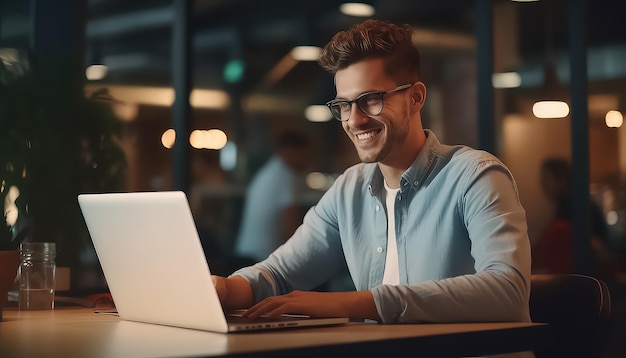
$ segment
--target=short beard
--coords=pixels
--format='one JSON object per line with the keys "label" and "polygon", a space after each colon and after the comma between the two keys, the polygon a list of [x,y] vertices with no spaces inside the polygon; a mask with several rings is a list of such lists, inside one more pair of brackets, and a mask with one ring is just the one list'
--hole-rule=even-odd
{"label": "short beard", "polygon": [[389,141],[392,136],[387,136],[386,138],[387,142],[385,142],[382,148],[376,153],[371,154],[367,153],[361,153],[357,151],[361,162],[366,163],[373,163],[383,161],[388,156],[392,149],[394,145],[401,145],[405,142],[409,132],[409,121],[405,121],[401,127],[399,127],[399,131],[395,137],[397,139],[395,143],[390,143]]}
{"label": "short beard", "polygon": [[379,152],[375,153],[361,153],[357,151],[361,162],[366,163],[373,163],[378,162],[384,159],[388,155],[391,150],[391,146],[383,146]]}

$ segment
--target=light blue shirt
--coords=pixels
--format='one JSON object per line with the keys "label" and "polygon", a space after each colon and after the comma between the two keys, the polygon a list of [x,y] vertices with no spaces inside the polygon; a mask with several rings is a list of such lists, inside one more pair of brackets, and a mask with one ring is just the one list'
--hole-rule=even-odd
{"label": "light blue shirt", "polygon": [[530,321],[528,301],[530,292],[530,249],[525,212],[520,202],[515,181],[507,168],[491,154],[466,147],[441,145],[433,133],[426,129],[427,141],[411,166],[403,173],[395,203],[395,221],[400,279],[400,286],[382,285],[387,243],[387,220],[385,207],[383,177],[376,163],[358,164],[346,170],[315,206],[308,211],[301,226],[291,238],[262,262],[234,273],[247,279],[252,286],[256,302],[269,296],[285,294],[292,290],[311,290],[326,281],[347,265],[357,290],[370,290],[383,323],[492,321]]}

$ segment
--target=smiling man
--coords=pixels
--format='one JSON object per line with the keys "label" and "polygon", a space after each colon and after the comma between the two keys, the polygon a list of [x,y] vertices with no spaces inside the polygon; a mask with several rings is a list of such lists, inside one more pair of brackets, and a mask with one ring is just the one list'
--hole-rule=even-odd
{"label": "smiling man", "polygon": [[[419,55],[411,40],[412,30],[408,25],[400,26],[378,20],[368,20],[336,35],[323,50],[319,62],[324,69],[335,75],[336,98],[326,104],[353,143],[362,162],[346,170],[315,206],[309,210],[302,224],[291,238],[262,262],[240,270],[227,278],[214,276],[215,287],[225,308],[249,308],[244,315],[251,317],[296,313],[318,316],[340,316],[375,320],[382,323],[495,321],[529,321],[530,250],[525,212],[520,203],[515,182],[509,170],[491,154],[464,146],[448,146],[440,143],[434,133],[422,127],[420,112],[426,100],[426,86],[421,82]],[[348,292],[309,292],[338,273],[347,264],[356,290]]]}

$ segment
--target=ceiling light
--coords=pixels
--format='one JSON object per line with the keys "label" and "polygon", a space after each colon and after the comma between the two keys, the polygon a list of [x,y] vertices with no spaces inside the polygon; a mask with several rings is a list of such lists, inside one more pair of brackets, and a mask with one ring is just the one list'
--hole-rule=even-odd
{"label": "ceiling light", "polygon": [[623,117],[622,113],[616,110],[611,110],[606,113],[605,120],[607,127],[614,128],[618,128],[622,126],[623,122]]}
{"label": "ceiling light", "polygon": [[222,131],[218,129],[212,129],[208,130],[196,130],[192,131],[189,137],[189,142],[192,147],[198,149],[213,149],[218,150],[223,148],[228,142],[226,134]]}
{"label": "ceiling light", "polygon": [[492,84],[494,88],[515,88],[521,86],[521,76],[516,72],[506,72],[504,73],[494,73],[492,76]]}
{"label": "ceiling light", "polygon": [[317,61],[321,52],[321,48],[316,46],[297,46],[292,49],[290,53],[293,58],[299,61]]}
{"label": "ceiling light", "polygon": [[568,104],[562,101],[538,101],[533,105],[532,110],[535,117],[540,118],[562,118],[566,117],[569,113],[569,108]]}
{"label": "ceiling light", "polygon": [[538,90],[538,97],[543,99],[537,101],[533,106],[533,114],[538,118],[563,118],[568,116],[570,111],[569,106],[564,100],[566,97],[565,91],[559,83],[555,67],[553,65],[547,64],[545,70],[544,86]]}
{"label": "ceiling light", "polygon": [[309,105],[305,110],[305,116],[308,121],[313,122],[326,122],[332,120],[332,115],[331,113],[326,105]]}
{"label": "ceiling light", "polygon": [[544,71],[544,83],[539,92],[539,98],[544,98],[534,103],[532,110],[536,118],[563,118],[569,115],[570,110],[568,104],[562,100],[566,98],[566,96],[563,89],[559,82],[555,60],[552,41],[553,37],[552,28],[552,9],[549,5],[544,12],[545,17],[546,41],[546,63]]}
{"label": "ceiling light", "polygon": [[340,11],[344,14],[349,16],[362,17],[370,17],[374,15],[375,11],[374,7],[368,4],[362,3],[345,3],[340,5]]}
{"label": "ceiling light", "polygon": [[230,100],[229,96],[226,92],[222,90],[204,89],[193,89],[190,94],[190,98],[189,100],[192,107],[198,108],[222,109],[227,108],[230,104]]}
{"label": "ceiling light", "polygon": [[174,129],[170,128],[163,132],[163,133],[161,137],[161,142],[164,147],[168,149],[172,148],[175,142],[176,133]]}
{"label": "ceiling light", "polygon": [[[121,98],[127,103],[133,103],[142,105],[159,106],[172,106],[175,96],[173,88],[169,87],[134,86],[118,85],[107,85],[108,92],[112,98]],[[190,94],[190,105],[195,108],[222,109],[228,108],[230,104],[230,97],[225,91],[212,89],[193,89]],[[92,84],[85,85],[85,93],[88,98],[96,91],[103,87]]]}
{"label": "ceiling light", "polygon": [[91,81],[98,80],[105,78],[108,70],[107,66],[103,65],[91,65],[86,68],[85,73],[86,79]]}

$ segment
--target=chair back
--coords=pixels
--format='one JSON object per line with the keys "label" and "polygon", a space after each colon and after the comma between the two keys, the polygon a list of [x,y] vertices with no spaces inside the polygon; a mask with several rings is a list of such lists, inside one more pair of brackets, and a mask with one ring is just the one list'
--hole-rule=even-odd
{"label": "chair back", "polygon": [[600,357],[603,350],[603,346],[609,337],[609,320],[611,309],[611,301],[608,287],[605,282],[594,277],[576,274],[542,274],[531,276],[530,313],[533,322],[548,323],[550,335],[547,346],[535,351],[536,357]]}

